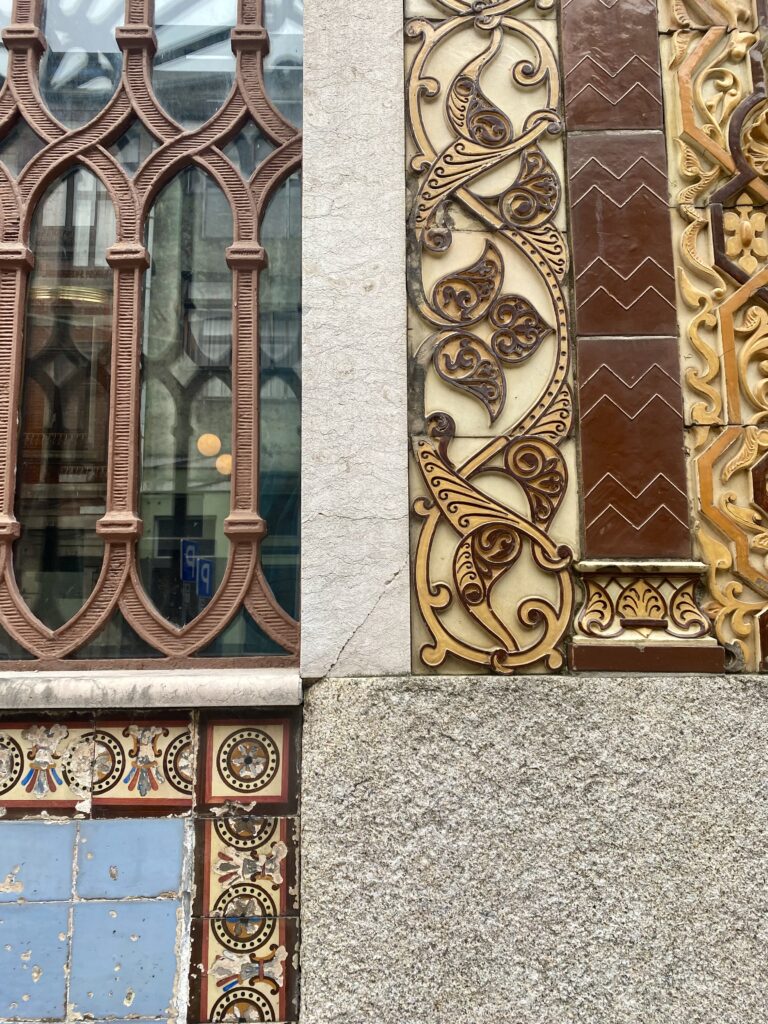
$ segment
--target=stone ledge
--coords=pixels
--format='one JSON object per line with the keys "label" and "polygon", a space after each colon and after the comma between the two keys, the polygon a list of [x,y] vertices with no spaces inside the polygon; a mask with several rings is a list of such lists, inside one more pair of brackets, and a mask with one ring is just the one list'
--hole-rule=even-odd
{"label": "stone ledge", "polygon": [[205,669],[187,669],[74,672],[43,671],[37,672],[0,672],[0,710],[19,710],[108,708],[239,707],[294,706],[302,702],[301,680],[297,669],[268,668],[262,669],[222,669],[212,665]]}

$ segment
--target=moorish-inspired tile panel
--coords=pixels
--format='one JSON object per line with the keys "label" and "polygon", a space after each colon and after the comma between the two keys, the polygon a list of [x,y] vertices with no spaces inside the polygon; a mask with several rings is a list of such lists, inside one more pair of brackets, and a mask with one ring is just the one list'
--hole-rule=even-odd
{"label": "moorish-inspired tile panel", "polygon": [[569,131],[596,129],[661,129],[663,125],[662,95],[656,23],[655,0],[562,0],[566,122]]}
{"label": "moorish-inspired tile panel", "polygon": [[[584,594],[576,615],[568,664],[577,671],[717,670],[723,668],[723,653],[711,636],[711,626],[696,603],[697,585],[706,566],[691,559],[690,515],[686,470],[683,409],[677,342],[677,305],[670,210],[667,149],[659,106],[660,62],[656,0],[571,0],[564,6],[563,31],[568,64],[568,166],[576,308],[584,557],[576,566]],[[600,88],[600,69],[622,77],[627,91],[610,93]],[[638,103],[648,120],[638,115],[633,104]]]}
{"label": "moorish-inspired tile panel", "polygon": [[685,374],[691,485],[695,495],[695,535],[698,552],[707,565],[707,607],[718,637],[730,651],[733,669],[764,669],[768,652],[768,577],[765,560],[768,519],[766,487],[768,395],[766,391],[765,357],[768,334],[768,243],[766,237],[768,105],[759,35],[729,23],[725,26],[677,33],[665,47],[665,97],[670,135],[676,143],[672,172],[677,190],[677,246],[682,355]]}
{"label": "moorish-inspired tile panel", "polygon": [[656,335],[673,336],[676,331],[675,288],[667,191],[666,150],[662,132],[613,133],[595,132],[569,137],[569,173],[578,335]]}
{"label": "moorish-inspired tile panel", "polygon": [[408,225],[413,465],[414,659],[416,670],[515,672],[559,668],[564,662],[562,643],[572,613],[573,587],[570,569],[577,536],[572,504],[574,465],[567,441],[573,414],[565,285],[569,261],[563,234],[562,185],[561,94],[556,23],[516,18],[535,5],[508,1],[436,0],[441,20],[411,19],[406,24],[409,217]]}
{"label": "moorish-inspired tile panel", "polygon": [[[29,989],[36,997],[24,1006],[25,1019],[138,1018],[177,1020],[184,988],[180,973],[189,971],[189,1024],[208,1024],[223,1020],[294,1021],[298,1012],[298,839],[297,796],[298,716],[280,709],[263,713],[46,715],[0,718],[0,938],[3,950],[30,949],[29,959],[0,955],[0,1020],[17,1018],[13,1005]],[[69,1018],[64,987],[65,971],[71,979]]]}

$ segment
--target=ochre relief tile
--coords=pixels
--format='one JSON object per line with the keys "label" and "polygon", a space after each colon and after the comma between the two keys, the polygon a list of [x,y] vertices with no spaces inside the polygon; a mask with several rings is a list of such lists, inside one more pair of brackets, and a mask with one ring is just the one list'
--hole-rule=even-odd
{"label": "ochre relief tile", "polygon": [[471,0],[405,0],[404,7],[406,19],[417,17],[435,20],[441,20],[454,16],[476,17],[478,13],[492,14],[495,8],[499,8],[503,5],[503,13],[524,20],[554,19],[557,12],[557,0],[519,0],[511,5],[508,0],[481,0],[480,5]]}
{"label": "ochre relief tile", "polygon": [[569,152],[569,172],[577,319],[577,330],[580,335],[670,335],[676,332],[675,284],[672,259],[670,215],[667,200],[666,150],[662,132],[594,133],[571,136]]}
{"label": "ochre relief tile", "polygon": [[659,25],[662,32],[676,31],[680,29],[704,29],[714,26],[722,26],[731,29],[753,30],[757,25],[756,0],[658,0],[659,12]]}
{"label": "ochre relief tile", "polygon": [[250,912],[258,913],[256,905],[246,899],[237,902],[225,918],[194,919],[192,926],[192,945],[190,1024],[226,1020],[282,1021],[295,1020],[297,1015],[297,989],[298,919],[251,916]]}
{"label": "ochre relief tile", "polygon": [[42,717],[37,718],[0,720],[0,806],[8,817],[24,816],[44,810],[58,814],[89,813],[94,747],[93,719],[88,716],[52,718]]}
{"label": "ochre relief tile", "polygon": [[683,428],[676,338],[608,339],[579,339],[578,362],[585,544],[586,558],[688,557],[690,553],[689,520],[683,441]]}
{"label": "ochre relief tile", "polygon": [[732,668],[737,671],[759,671],[764,669],[768,652],[768,574],[766,570],[766,543],[768,539],[768,438],[759,423],[746,426],[734,425],[690,428],[687,432],[691,493],[695,495],[694,516],[695,555],[707,564],[705,607],[714,621],[717,637],[728,649]]}
{"label": "ochre relief tile", "polygon": [[249,893],[258,901],[261,915],[280,916],[295,914],[298,910],[297,861],[296,841],[299,823],[294,818],[262,817],[247,814],[237,817],[224,816],[198,821],[196,828],[196,889],[194,912],[196,916],[222,916],[232,898],[238,894]]}
{"label": "ochre relief tile", "polygon": [[189,714],[165,718],[161,714],[133,719],[97,718],[94,739],[93,814],[99,817],[107,808],[120,808],[126,814],[156,814],[175,810],[179,812],[191,810],[193,801],[193,784],[195,769],[195,747]]}
{"label": "ochre relief tile", "polygon": [[562,26],[566,121],[569,131],[604,129],[661,129],[663,125],[662,94],[659,59],[655,0],[563,0]]}
{"label": "ochre relief tile", "polygon": [[[765,111],[758,101],[765,78],[757,33],[715,27],[705,32],[683,32],[661,39],[666,131],[668,144],[670,193],[673,202],[683,207],[705,207],[714,196],[723,206],[734,207],[750,203],[765,205],[768,201],[763,141]],[[754,95],[755,103],[746,102]]]}
{"label": "ochre relief tile", "polygon": [[228,803],[244,804],[269,812],[294,813],[296,805],[296,737],[295,716],[277,715],[273,717],[259,717],[250,722],[246,716],[234,718],[212,716],[201,722],[201,804],[209,808]]}

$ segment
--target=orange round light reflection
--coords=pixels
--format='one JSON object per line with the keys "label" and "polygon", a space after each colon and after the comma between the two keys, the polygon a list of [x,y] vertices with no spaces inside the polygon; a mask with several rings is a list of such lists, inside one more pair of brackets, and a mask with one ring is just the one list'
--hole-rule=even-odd
{"label": "orange round light reflection", "polygon": [[215,463],[216,469],[220,474],[226,476],[231,475],[232,469],[232,454],[224,453],[217,458]]}
{"label": "orange round light reflection", "polygon": [[200,454],[207,457],[211,457],[217,455],[221,449],[221,440],[217,435],[210,433],[205,433],[198,438],[197,443],[197,448]]}

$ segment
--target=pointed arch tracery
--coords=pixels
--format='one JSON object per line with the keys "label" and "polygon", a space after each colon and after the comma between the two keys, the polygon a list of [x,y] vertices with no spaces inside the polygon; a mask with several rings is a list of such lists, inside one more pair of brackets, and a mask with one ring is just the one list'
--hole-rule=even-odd
{"label": "pointed arch tracery", "polygon": [[[261,567],[260,545],[267,528],[259,510],[259,276],[267,260],[259,238],[260,221],[272,195],[301,164],[301,134],[277,109],[266,93],[263,62],[270,43],[263,22],[263,0],[238,0],[238,20],[230,35],[236,74],[230,94],[205,124],[187,131],[163,110],[152,89],[152,64],[157,42],[152,24],[153,0],[126,0],[125,23],[114,32],[123,59],[119,83],[104,107],[89,123],[69,130],[52,115],[41,94],[38,71],[45,48],[42,0],[15,0],[12,23],[2,33],[8,53],[8,73],[0,95],[0,142],[22,119],[44,144],[16,177],[0,162],[0,586],[0,627],[33,657],[52,664],[72,656],[98,634],[118,610],[142,640],[167,659],[180,662],[209,646],[244,607],[263,631],[290,658],[298,651],[298,624],[277,602]],[[191,621],[179,627],[162,616],[149,599],[138,569],[140,415],[143,280],[151,259],[145,243],[146,222],[161,190],[185,168],[196,166],[222,189],[233,215],[233,240],[225,252],[232,279],[232,405],[233,457],[230,512],[223,525],[230,549],[221,584],[208,605]],[[12,551],[24,524],[17,521],[15,501],[24,317],[30,273],[35,263],[29,237],[34,211],[48,188],[76,165],[89,170],[107,190],[116,214],[116,239],[105,255],[114,278],[106,510],[95,528],[105,544],[102,568],[90,595],[73,617],[54,630],[31,613],[16,584]],[[248,179],[222,151],[250,119],[273,148]],[[137,120],[155,142],[155,147],[132,176],[108,149]]]}

